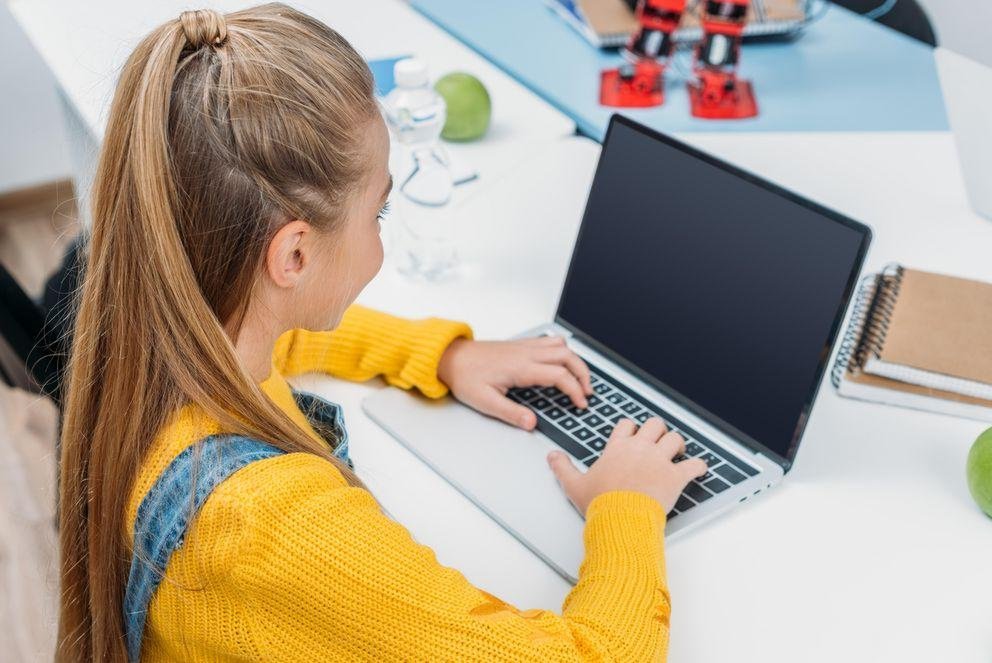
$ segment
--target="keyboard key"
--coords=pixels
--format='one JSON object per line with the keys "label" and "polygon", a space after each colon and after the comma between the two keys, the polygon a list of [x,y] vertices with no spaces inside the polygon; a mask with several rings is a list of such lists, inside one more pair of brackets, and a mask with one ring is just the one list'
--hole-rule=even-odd
{"label": "keyboard key", "polygon": [[550,397],[555,397],[562,394],[562,393],[558,388],[553,386],[549,386],[538,389],[539,392],[545,396]]}
{"label": "keyboard key", "polygon": [[564,394],[554,399],[554,402],[562,408],[566,408],[573,404],[569,396]]}
{"label": "keyboard key", "polygon": [[680,495],[674,507],[681,512],[683,512],[691,508],[696,505],[692,501],[685,497],[685,495]]}
{"label": "keyboard key", "polygon": [[690,497],[698,503],[701,503],[713,496],[711,493],[696,482],[690,482],[686,487],[684,492]]}
{"label": "keyboard key", "polygon": [[702,484],[713,493],[719,493],[729,488],[730,485],[718,477],[712,477],[712,479]]}
{"label": "keyboard key", "polygon": [[624,396],[618,393],[614,392],[606,395],[606,400],[616,405],[623,403],[627,400]]}
{"label": "keyboard key", "polygon": [[677,463],[687,459],[687,458],[688,457],[683,454],[678,454],[672,459],[674,463]]}
{"label": "keyboard key", "polygon": [[651,417],[651,414],[647,412],[641,412],[633,417],[635,421],[642,424]]}
{"label": "keyboard key", "polygon": [[589,406],[592,407],[599,405],[602,401],[597,395],[592,395],[586,398]]}
{"label": "keyboard key", "polygon": [[579,422],[571,416],[566,416],[558,421],[557,422],[559,426],[566,430],[571,430],[578,426]]}
{"label": "keyboard key", "polygon": [[758,474],[759,470],[745,463],[741,463],[738,468],[743,470],[748,476],[754,476]]}
{"label": "keyboard key", "polygon": [[592,455],[585,459],[583,462],[587,467],[592,465],[599,457],[598,455]]}
{"label": "keyboard key", "polygon": [[619,413],[610,417],[609,418],[609,419],[614,425],[618,423],[623,419],[628,418],[623,415]]}
{"label": "keyboard key", "polygon": [[544,415],[552,420],[556,420],[564,416],[565,416],[565,411],[557,407],[553,407],[548,410],[544,412]]}
{"label": "keyboard key", "polygon": [[726,464],[724,464],[714,469],[713,471],[721,476],[732,484],[737,484],[744,480],[746,476],[732,467]]}
{"label": "keyboard key", "polygon": [[706,453],[699,457],[705,461],[708,467],[713,467],[721,463],[722,459],[715,455],[711,452]]}
{"label": "keyboard key", "polygon": [[667,515],[666,517],[669,521],[680,513],[678,510],[673,508]]}
{"label": "keyboard key", "polygon": [[583,422],[590,427],[596,427],[601,425],[605,422],[603,419],[595,414],[590,413],[583,418]]}
{"label": "keyboard key", "polygon": [[696,479],[695,478],[696,481],[705,482],[714,477],[714,475],[709,470],[702,475]]}
{"label": "keyboard key", "polygon": [[586,443],[590,448],[596,451],[601,451],[605,448],[606,444],[606,440],[598,437]]}
{"label": "keyboard key", "polygon": [[690,456],[695,456],[699,455],[705,451],[700,445],[693,441],[687,441],[686,446],[686,454]]}
{"label": "keyboard key", "polygon": [[621,409],[628,414],[634,415],[638,413],[642,409],[637,403],[633,402],[628,402],[622,406]]}
{"label": "keyboard key", "polygon": [[542,410],[552,407],[552,402],[545,398],[541,397],[532,401],[530,404],[533,408],[537,409]]}
{"label": "keyboard key", "polygon": [[614,427],[615,426],[607,424],[597,429],[597,432],[602,435],[606,438],[609,438],[613,431]]}
{"label": "keyboard key", "polygon": [[571,433],[577,439],[584,442],[594,437],[594,432],[584,427],[579,427]]}
{"label": "keyboard key", "polygon": [[572,438],[570,434],[558,428],[557,422],[554,423],[542,417],[538,417],[537,428],[566,452],[578,460],[582,460],[586,458],[590,455],[590,450]]}
{"label": "keyboard key", "polygon": [[533,389],[527,388],[523,388],[525,389],[513,390],[520,399],[525,400],[529,400],[533,398],[537,395]]}
{"label": "keyboard key", "polygon": [[[600,382],[594,386],[593,389],[594,392],[601,395],[610,391],[610,387],[604,382]],[[595,377],[593,381],[596,381]]]}
{"label": "keyboard key", "polygon": [[617,409],[610,405],[605,404],[596,409],[600,414],[606,417],[609,417],[617,413]]}

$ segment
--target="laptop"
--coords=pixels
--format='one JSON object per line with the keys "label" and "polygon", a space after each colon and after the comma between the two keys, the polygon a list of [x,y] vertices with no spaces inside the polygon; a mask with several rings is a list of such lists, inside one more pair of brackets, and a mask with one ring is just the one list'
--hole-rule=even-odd
{"label": "laptop", "polygon": [[944,48],[939,48],[934,51],[949,121],[955,140],[962,173],[969,201],[974,211],[992,221],[992,57],[986,56],[986,62],[982,63]]}
{"label": "laptop", "polygon": [[591,369],[594,393],[587,410],[579,410],[555,387],[521,386],[507,395],[538,413],[538,429],[525,432],[480,414],[450,398],[435,400],[397,389],[383,389],[362,402],[368,415],[570,582],[576,582],[583,555],[583,519],[559,487],[544,457],[553,448],[563,448],[582,472],[596,462],[614,426],[623,416],[640,422],[657,415],[686,438],[686,456],[704,458],[709,472],[688,485],[669,515],[665,534],[673,538],[772,487],[790,471],[842,322],[847,313],[872,233],[866,226],[620,115],[612,116],[556,310],[550,321],[517,336],[560,335]]}

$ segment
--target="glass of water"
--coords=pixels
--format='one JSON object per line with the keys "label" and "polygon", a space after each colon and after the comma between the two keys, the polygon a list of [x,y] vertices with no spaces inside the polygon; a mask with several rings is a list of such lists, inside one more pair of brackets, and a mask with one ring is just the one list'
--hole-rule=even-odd
{"label": "glass of water", "polygon": [[450,206],[430,207],[416,204],[409,200],[401,193],[396,193],[391,201],[390,224],[393,229],[391,247],[399,271],[406,276],[415,280],[440,281],[453,275],[458,265],[456,216]]}

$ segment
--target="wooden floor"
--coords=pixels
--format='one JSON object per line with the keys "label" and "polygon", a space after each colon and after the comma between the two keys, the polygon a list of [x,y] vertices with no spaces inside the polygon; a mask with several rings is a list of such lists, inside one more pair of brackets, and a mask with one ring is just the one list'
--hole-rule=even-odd
{"label": "wooden floor", "polygon": [[[57,537],[54,522],[56,409],[49,400],[24,390],[10,388],[0,380],[0,663],[14,663],[53,660],[58,589],[57,578]],[[33,298],[39,297],[49,274],[58,266],[68,243],[77,231],[71,185],[62,183],[0,196],[0,261]]]}

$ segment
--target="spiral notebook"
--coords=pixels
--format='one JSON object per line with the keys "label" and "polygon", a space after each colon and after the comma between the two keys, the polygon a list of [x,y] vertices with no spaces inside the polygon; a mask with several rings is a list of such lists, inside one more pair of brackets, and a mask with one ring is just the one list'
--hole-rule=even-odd
{"label": "spiral notebook", "polygon": [[851,319],[832,372],[832,382],[842,396],[978,419],[992,422],[992,284],[891,265],[878,274],[866,277],[862,282]]}

